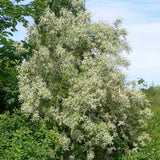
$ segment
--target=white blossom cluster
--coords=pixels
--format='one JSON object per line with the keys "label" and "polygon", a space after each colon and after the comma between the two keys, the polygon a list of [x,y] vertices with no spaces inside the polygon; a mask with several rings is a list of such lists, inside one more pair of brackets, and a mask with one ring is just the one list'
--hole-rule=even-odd
{"label": "white blossom cluster", "polygon": [[75,16],[68,10],[62,9],[61,15],[58,19],[51,11],[47,10],[41,19],[39,24],[31,27],[28,41],[36,45],[31,58],[21,66],[18,67],[19,73],[18,77],[19,81],[20,94],[19,98],[22,103],[22,111],[26,114],[32,115],[32,120],[37,120],[40,118],[45,118],[58,127],[60,133],[59,138],[64,150],[71,151],[70,159],[78,159],[75,151],[76,145],[83,148],[83,153],[87,153],[87,159],[92,160],[96,155],[96,147],[101,148],[105,154],[104,157],[116,150],[121,150],[116,145],[116,140],[121,139],[127,144],[133,144],[132,150],[136,148],[141,144],[144,145],[144,139],[147,138],[147,134],[141,133],[142,127],[146,123],[145,118],[152,115],[149,109],[145,109],[147,102],[143,94],[138,91],[127,86],[126,77],[119,68],[128,66],[128,62],[120,53],[123,51],[130,51],[126,39],[127,32],[119,27],[121,21],[117,20],[114,25],[102,23],[90,23],[90,13],[81,11]]}

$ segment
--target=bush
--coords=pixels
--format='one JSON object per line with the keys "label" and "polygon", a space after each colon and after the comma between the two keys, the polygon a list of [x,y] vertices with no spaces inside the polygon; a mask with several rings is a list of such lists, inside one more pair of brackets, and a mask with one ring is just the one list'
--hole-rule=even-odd
{"label": "bush", "polygon": [[153,114],[154,114],[152,119],[148,121],[148,125],[147,132],[150,134],[151,140],[152,138],[151,142],[146,145],[142,150],[143,154],[145,154],[148,158],[149,159],[153,159],[157,160],[160,159],[160,115],[160,87],[158,86],[151,86],[143,92],[147,93],[146,94],[149,100],[151,105],[150,109],[152,110]]}
{"label": "bush", "polygon": [[[153,114],[153,115],[152,119],[148,120],[148,125],[146,131],[148,133],[149,133],[151,140],[150,142],[147,142],[145,146],[139,149],[139,152],[135,154],[128,154],[129,156],[126,155],[121,159],[126,160],[159,160],[160,158],[160,121],[160,116],[159,118],[160,112],[160,87],[158,86],[151,86],[148,88],[147,89],[147,85],[143,85],[141,89],[146,95],[148,99],[150,102],[150,108]],[[145,84],[147,83],[143,80],[141,81]]]}
{"label": "bush", "polygon": [[20,111],[16,111],[15,113],[11,115],[7,111],[4,115],[0,115],[0,146],[0,159],[17,159],[15,160],[28,159],[34,160],[41,159],[60,159],[60,148],[61,148],[57,139],[58,133],[56,129],[49,130],[44,123],[44,121],[34,122],[28,121],[28,117],[25,116],[20,113]]}

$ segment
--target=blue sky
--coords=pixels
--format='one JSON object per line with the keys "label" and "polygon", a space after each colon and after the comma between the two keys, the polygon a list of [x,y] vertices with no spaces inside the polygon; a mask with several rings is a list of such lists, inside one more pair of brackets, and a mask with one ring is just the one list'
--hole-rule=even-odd
{"label": "blue sky", "polygon": [[[127,28],[128,34],[128,40],[131,47],[132,51],[129,56],[127,56],[131,64],[131,65],[127,71],[125,71],[127,75],[129,80],[135,80],[139,78],[142,78],[150,84],[154,81],[155,84],[160,84],[160,0],[87,0],[87,9],[92,13],[92,17],[94,21],[102,20],[106,22],[111,23],[117,18],[123,18],[123,27]],[[24,38],[24,34],[25,32],[21,25],[19,25],[18,28],[22,32],[17,32],[14,37],[15,39],[19,40]]]}
{"label": "blue sky", "polygon": [[128,79],[135,79],[142,78],[146,80],[150,84],[154,81],[155,84],[160,84],[160,0],[100,0],[87,0],[87,8],[91,11],[94,20],[102,20],[106,22],[111,23],[117,18],[123,18],[123,27],[127,28],[128,33],[128,38],[132,51],[128,57],[126,57],[130,60],[131,65],[127,71]]}

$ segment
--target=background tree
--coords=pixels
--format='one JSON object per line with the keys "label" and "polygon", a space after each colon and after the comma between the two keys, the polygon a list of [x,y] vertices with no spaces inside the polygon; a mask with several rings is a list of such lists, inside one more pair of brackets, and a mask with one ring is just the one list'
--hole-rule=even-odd
{"label": "background tree", "polygon": [[135,88],[128,87],[125,75],[121,72],[121,67],[127,67],[129,62],[119,53],[123,51],[130,51],[126,39],[126,31],[120,28],[120,21],[118,20],[112,25],[101,23],[90,23],[90,14],[80,9],[84,1],[72,1],[72,5],[79,11],[75,14],[71,11],[63,8],[60,12],[60,17],[50,10],[46,10],[45,15],[41,17],[40,22],[30,28],[28,42],[36,45],[34,51],[32,51],[33,55],[24,65],[18,67],[19,73],[18,80],[19,78],[20,97],[22,104],[21,110],[26,114],[31,116],[32,120],[46,119],[51,126],[57,126],[59,133],[59,140],[64,151],[64,159],[106,159],[112,156],[116,160],[118,153],[123,153],[127,150],[136,150],[140,145],[144,145],[144,139],[148,138],[148,134],[142,133],[145,126],[146,118],[150,118],[152,115],[149,109],[146,108],[147,102],[144,95]]}
{"label": "background tree", "polygon": [[0,5],[0,113],[2,113],[6,110],[12,110],[14,105],[14,108],[16,105],[16,107],[20,106],[18,102],[18,89],[16,75],[17,77],[17,72],[15,69],[16,65],[21,63],[24,57],[16,55],[15,52],[14,42],[11,38],[12,35],[13,37],[13,32],[17,31],[16,27],[19,22],[22,22],[25,27],[27,23],[25,16],[28,16],[30,11],[27,9],[27,5],[19,5],[20,0],[13,1],[7,0],[1,0]]}

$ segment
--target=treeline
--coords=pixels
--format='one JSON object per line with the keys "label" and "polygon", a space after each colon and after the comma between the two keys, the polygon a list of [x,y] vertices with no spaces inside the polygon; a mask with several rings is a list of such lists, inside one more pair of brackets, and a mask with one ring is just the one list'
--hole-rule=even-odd
{"label": "treeline", "polygon": [[[91,17],[85,6],[85,1],[81,0],[34,0],[27,4],[20,0],[13,1],[9,0],[1,0],[0,5],[0,112],[0,159],[66,159],[94,160],[111,159],[119,160],[124,159],[159,159],[158,135],[158,128],[152,126],[158,124],[158,105],[159,87],[152,87],[139,91],[134,83],[128,82],[121,68],[129,65],[128,61],[118,53],[125,51],[129,52],[130,48],[126,39],[127,31],[121,27],[121,20],[115,21],[113,25],[102,23],[98,23],[92,22]],[[26,17],[30,16],[35,22],[29,29],[27,39],[20,42],[16,42],[12,40],[12,36],[16,29],[18,23],[21,22],[26,28],[28,23]],[[153,107],[148,108],[149,104],[146,98],[145,93],[152,103]],[[150,137],[152,138],[151,145],[149,145]],[[155,115],[152,117],[151,109]],[[147,132],[151,134],[149,138]]]}

